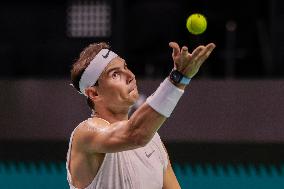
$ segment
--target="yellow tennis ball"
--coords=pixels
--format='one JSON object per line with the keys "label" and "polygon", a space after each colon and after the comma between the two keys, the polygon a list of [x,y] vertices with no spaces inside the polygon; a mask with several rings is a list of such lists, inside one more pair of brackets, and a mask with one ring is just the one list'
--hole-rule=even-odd
{"label": "yellow tennis ball", "polygon": [[187,18],[186,25],[186,26],[189,32],[195,35],[197,35],[201,34],[206,30],[207,26],[207,22],[205,17],[201,14],[196,13],[191,15]]}

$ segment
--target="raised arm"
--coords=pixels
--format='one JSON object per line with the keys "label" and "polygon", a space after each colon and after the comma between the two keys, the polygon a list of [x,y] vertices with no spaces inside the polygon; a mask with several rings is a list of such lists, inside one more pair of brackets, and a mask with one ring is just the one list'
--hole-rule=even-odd
{"label": "raised arm", "polygon": [[[94,123],[91,129],[89,125],[84,125],[79,128],[76,134],[79,140],[78,141],[83,148],[84,149],[89,152],[104,153],[108,153],[129,150],[141,147],[147,144],[165,121],[167,117],[161,113],[165,110],[158,111],[148,102],[146,102],[134,112],[128,121],[122,121],[116,122],[110,125],[100,125],[100,123]],[[206,46],[199,46],[191,53],[188,52],[188,48],[184,46],[180,49],[179,45],[172,41],[169,45],[173,48],[172,58],[174,63],[174,68],[188,78],[192,78],[196,74],[203,63],[209,56],[215,47],[215,46],[212,42]],[[186,85],[180,84],[175,84],[172,82],[175,86],[169,86],[178,90],[184,90]],[[171,94],[163,94],[164,98]],[[157,96],[160,94],[154,94]]]}

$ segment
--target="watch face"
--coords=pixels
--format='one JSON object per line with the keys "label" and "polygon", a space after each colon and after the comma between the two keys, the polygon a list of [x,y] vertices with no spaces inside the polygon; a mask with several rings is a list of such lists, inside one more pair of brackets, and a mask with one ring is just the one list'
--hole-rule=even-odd
{"label": "watch face", "polygon": [[172,71],[171,76],[171,78],[174,82],[179,83],[182,77],[182,76],[179,72],[175,70],[176,71]]}

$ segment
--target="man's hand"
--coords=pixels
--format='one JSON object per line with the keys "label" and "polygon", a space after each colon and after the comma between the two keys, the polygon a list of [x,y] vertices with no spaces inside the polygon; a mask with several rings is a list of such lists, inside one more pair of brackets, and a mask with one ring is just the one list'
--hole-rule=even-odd
{"label": "man's hand", "polygon": [[174,63],[174,67],[184,75],[187,77],[192,78],[198,71],[201,66],[204,62],[209,56],[215,47],[215,43],[211,43],[206,46],[199,46],[191,53],[188,52],[188,47],[184,46],[180,49],[179,45],[175,42],[170,42],[169,45],[173,50],[172,56]]}

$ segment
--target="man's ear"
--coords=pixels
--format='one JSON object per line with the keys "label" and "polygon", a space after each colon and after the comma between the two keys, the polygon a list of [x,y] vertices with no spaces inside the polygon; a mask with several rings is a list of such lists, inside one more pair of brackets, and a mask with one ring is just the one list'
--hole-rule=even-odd
{"label": "man's ear", "polygon": [[100,96],[96,87],[89,87],[85,89],[85,92],[88,97],[95,102],[100,100],[101,98],[101,96]]}

